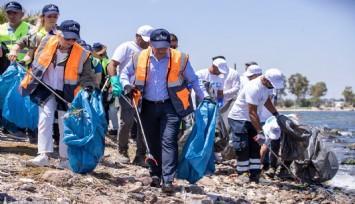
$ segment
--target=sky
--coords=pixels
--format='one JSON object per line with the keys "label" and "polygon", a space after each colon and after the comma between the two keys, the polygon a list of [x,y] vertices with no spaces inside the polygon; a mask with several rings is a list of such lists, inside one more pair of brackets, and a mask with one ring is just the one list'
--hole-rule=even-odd
{"label": "sky", "polygon": [[[89,45],[99,41],[108,47],[108,54],[110,58],[117,46],[124,42],[134,40],[136,31],[139,26],[147,24],[157,28],[163,28],[177,35],[179,39],[179,50],[189,54],[191,63],[195,70],[207,68],[211,65],[213,56],[224,55],[230,68],[235,66],[241,75],[244,71],[244,64],[249,61],[256,61],[264,71],[270,68],[279,68],[288,79],[291,74],[299,73],[306,77],[312,85],[318,82],[325,82],[328,90],[325,98],[342,98],[342,92],[346,86],[352,86],[355,93],[355,0],[269,0],[265,1],[257,0],[131,0],[124,1],[112,0],[90,1],[86,0],[18,0],[27,12],[38,12],[47,4],[56,4],[60,10],[59,24],[65,20],[75,20],[81,24],[81,36]],[[293,96],[289,93],[286,98]],[[9,2],[5,0],[1,4]]]}

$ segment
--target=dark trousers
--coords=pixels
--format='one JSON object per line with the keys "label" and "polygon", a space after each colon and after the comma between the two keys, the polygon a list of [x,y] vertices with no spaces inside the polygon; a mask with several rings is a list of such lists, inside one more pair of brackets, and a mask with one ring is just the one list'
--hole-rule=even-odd
{"label": "dark trousers", "polygon": [[232,130],[232,134],[230,139],[233,147],[235,151],[237,160],[237,167],[236,171],[238,174],[242,174],[246,172],[249,172],[251,176],[254,176],[261,173],[260,156],[260,145],[252,139],[257,133],[251,122],[239,120],[235,120],[228,118],[228,122]]}
{"label": "dark trousers", "polygon": [[181,121],[181,117],[177,114],[171,102],[171,101],[166,102],[161,104],[156,104],[143,100],[142,105],[142,110],[140,115],[142,120],[142,124],[147,138],[148,145],[153,156],[158,162],[158,166],[150,161],[150,176],[156,176],[160,177],[165,181],[173,181],[176,173],[178,162],[178,138],[179,126]]}
{"label": "dark trousers", "polygon": [[[278,159],[273,153],[277,154],[277,156],[279,156],[280,144],[280,139],[277,140],[272,140],[271,143],[271,149],[273,152],[274,153],[270,152],[270,167],[275,168],[275,170],[278,166]],[[291,163],[292,165],[292,160],[283,160],[283,162],[290,170]],[[288,170],[282,164],[281,166],[281,170]]]}

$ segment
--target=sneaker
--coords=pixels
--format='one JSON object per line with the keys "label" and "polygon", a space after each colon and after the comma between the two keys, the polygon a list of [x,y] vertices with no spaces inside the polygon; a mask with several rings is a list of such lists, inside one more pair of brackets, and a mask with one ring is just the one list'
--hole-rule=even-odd
{"label": "sneaker", "polygon": [[160,187],[161,183],[160,185],[161,181],[160,177],[156,176],[153,176],[151,177],[152,181],[150,185],[152,187]]}
{"label": "sneaker", "polygon": [[279,173],[277,175],[279,178],[284,179],[294,179],[294,177],[292,173],[285,169],[281,169]]}
{"label": "sneaker", "polygon": [[131,161],[130,160],[128,156],[128,152],[126,151],[119,151],[118,154],[117,159],[118,157],[118,162],[125,164],[127,164]]}
{"label": "sneaker", "polygon": [[240,174],[237,176],[237,180],[243,183],[247,183],[250,182],[249,173],[247,172],[243,172],[245,173]]}
{"label": "sneaker", "polygon": [[149,164],[145,162],[145,156],[136,156],[133,161],[132,163],[135,165],[143,167],[149,167]]}
{"label": "sneaker", "polygon": [[39,155],[33,159],[27,161],[27,165],[30,166],[50,166],[50,160],[49,156],[48,156],[45,154],[41,154]]}
{"label": "sneaker", "polygon": [[72,169],[69,163],[68,159],[64,159],[66,160],[59,160],[59,162],[56,167],[58,169],[67,169],[72,170]]}
{"label": "sneaker", "polygon": [[269,177],[272,178],[274,178],[276,171],[276,169],[272,167],[270,168],[269,169],[267,172],[264,173]]}
{"label": "sneaker", "polygon": [[260,175],[261,174],[257,174],[255,175],[251,175],[249,176],[250,182],[252,182],[259,183]]}
{"label": "sneaker", "polygon": [[13,133],[11,132],[10,132],[6,135],[7,137],[19,140],[27,140],[27,137],[25,133],[21,131],[18,131]]}

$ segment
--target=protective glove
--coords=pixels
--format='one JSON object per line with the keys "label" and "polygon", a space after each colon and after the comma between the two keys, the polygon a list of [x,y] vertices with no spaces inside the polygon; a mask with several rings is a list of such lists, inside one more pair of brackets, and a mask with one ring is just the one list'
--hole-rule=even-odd
{"label": "protective glove", "polygon": [[86,91],[90,94],[93,92],[94,88],[91,86],[87,86],[83,89]]}
{"label": "protective glove", "polygon": [[18,64],[24,67],[26,67],[26,62],[22,60],[18,62]]}
{"label": "protective glove", "polygon": [[112,76],[110,77],[110,81],[112,88],[112,92],[114,97],[119,97],[122,93],[122,87],[119,81],[119,76],[115,75],[117,76]]}
{"label": "protective glove", "polygon": [[124,88],[124,93],[127,97],[131,98],[132,97],[132,93],[136,92],[137,90],[133,85],[129,84],[127,84]]}
{"label": "protective glove", "polygon": [[217,98],[218,106],[220,108],[224,107],[223,106],[223,98]]}
{"label": "protective glove", "polygon": [[210,103],[217,104],[217,103],[214,98],[213,98],[210,96],[206,96],[204,99],[204,101],[206,101]]}
{"label": "protective glove", "polygon": [[261,146],[265,143],[266,139],[263,131],[259,131],[257,135],[253,137],[254,141],[255,141]]}

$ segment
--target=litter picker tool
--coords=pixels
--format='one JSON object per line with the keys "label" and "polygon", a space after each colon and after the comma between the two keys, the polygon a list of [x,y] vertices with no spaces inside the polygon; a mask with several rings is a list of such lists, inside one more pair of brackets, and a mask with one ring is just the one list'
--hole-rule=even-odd
{"label": "litter picker tool", "polygon": [[72,104],[67,101],[59,95],[52,89],[38,78],[35,76],[19,63],[17,62],[16,61],[16,66],[22,68],[24,71],[30,75],[42,85],[48,90],[55,95],[58,99],[62,101],[67,105],[69,109],[73,110],[73,113],[71,114],[78,114],[83,111],[81,110],[83,109],[79,109],[79,110],[75,108]]}
{"label": "litter picker tool", "polygon": [[270,147],[266,145],[269,150],[278,160],[279,162],[280,160],[281,165],[285,167],[288,171],[289,172],[295,177],[297,182],[301,182],[301,179],[294,174],[291,170],[291,169],[287,167],[287,166],[277,154],[273,151],[272,151]]}
{"label": "litter picker tool", "polygon": [[123,95],[120,96],[131,106],[131,107],[135,109],[138,120],[139,125],[141,128],[141,130],[143,138],[144,143],[146,147],[146,157],[145,162],[148,163],[148,160],[152,160],[155,164],[157,167],[158,165],[158,163],[156,159],[151,155],[149,147],[147,141],[142,124],[139,114],[135,99],[134,98],[132,99],[133,103],[133,105],[131,104],[127,98]]}
{"label": "litter picker tool", "polygon": [[109,80],[109,76],[104,77],[106,78],[106,80],[101,90],[101,94],[103,92],[107,85]]}

